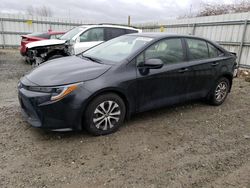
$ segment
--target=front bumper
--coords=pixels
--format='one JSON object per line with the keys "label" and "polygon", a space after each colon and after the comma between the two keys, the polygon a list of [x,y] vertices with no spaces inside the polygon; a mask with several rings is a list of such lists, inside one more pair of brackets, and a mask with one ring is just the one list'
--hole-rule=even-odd
{"label": "front bumper", "polygon": [[68,129],[75,130],[82,130],[82,116],[85,105],[85,101],[86,101],[85,97],[79,97],[82,96],[88,96],[88,92],[82,88],[79,88],[79,91],[75,92],[75,91],[67,96],[61,100],[56,102],[49,102],[51,95],[47,93],[45,93],[30,91],[24,88],[18,88],[18,96],[21,108],[22,115],[29,124],[34,127],[52,130]]}
{"label": "front bumper", "polygon": [[21,112],[26,121],[34,127],[41,127],[42,125],[41,118],[39,117],[37,112],[34,108],[30,100],[19,92],[18,99],[19,97],[19,101],[21,108]]}

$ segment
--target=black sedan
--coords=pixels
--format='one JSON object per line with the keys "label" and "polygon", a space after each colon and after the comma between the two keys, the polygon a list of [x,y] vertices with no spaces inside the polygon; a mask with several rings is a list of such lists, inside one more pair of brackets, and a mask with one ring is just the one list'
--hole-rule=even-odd
{"label": "black sedan", "polygon": [[21,79],[18,85],[19,99],[23,115],[32,126],[42,128],[53,130],[80,130],[84,128],[93,135],[102,135],[111,133],[117,130],[125,118],[129,118],[132,114],[168,105],[170,105],[194,99],[207,99],[212,105],[219,105],[223,103],[231,89],[234,71],[236,66],[236,56],[211,41],[201,38],[190,36],[178,35],[159,33],[142,33],[121,36],[90,49],[82,54],[75,56],[56,59],[48,62],[35,69]]}

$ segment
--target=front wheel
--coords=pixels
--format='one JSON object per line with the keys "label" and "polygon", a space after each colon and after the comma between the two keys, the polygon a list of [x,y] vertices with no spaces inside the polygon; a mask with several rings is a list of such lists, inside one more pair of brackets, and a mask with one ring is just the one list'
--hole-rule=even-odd
{"label": "front wheel", "polygon": [[230,88],[230,83],[228,79],[224,77],[222,78],[220,78],[216,83],[212,90],[209,100],[212,105],[217,105],[217,106],[222,104],[225,100],[229,92]]}
{"label": "front wheel", "polygon": [[90,133],[97,136],[102,135],[104,135],[112,133],[118,130],[119,126],[123,123],[125,116],[126,112],[126,108],[124,103],[122,99],[117,95],[115,94],[109,93],[107,94],[101,95],[95,98],[88,106],[85,113],[84,118],[84,126],[87,130]]}

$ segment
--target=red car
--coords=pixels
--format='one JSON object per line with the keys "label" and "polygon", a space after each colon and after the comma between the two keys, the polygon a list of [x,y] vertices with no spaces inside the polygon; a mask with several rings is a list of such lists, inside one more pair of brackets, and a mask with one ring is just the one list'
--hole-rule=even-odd
{"label": "red car", "polygon": [[27,43],[38,41],[50,39],[57,39],[66,32],[57,32],[53,31],[49,31],[47,32],[43,32],[45,33],[39,32],[29,34],[20,36],[22,37],[20,51],[21,55],[24,56],[26,55],[26,44],[29,44]]}

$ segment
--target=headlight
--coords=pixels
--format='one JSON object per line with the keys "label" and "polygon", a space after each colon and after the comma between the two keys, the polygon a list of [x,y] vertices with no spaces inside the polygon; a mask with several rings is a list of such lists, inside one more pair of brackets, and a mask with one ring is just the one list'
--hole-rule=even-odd
{"label": "headlight", "polygon": [[54,101],[59,100],[63,98],[78,88],[78,84],[72,84],[74,85],[70,85],[68,86],[63,88],[57,89],[57,93],[56,95],[52,95],[51,100]]}
{"label": "headlight", "polygon": [[51,101],[55,101],[60,100],[66,96],[71,93],[78,88],[80,83],[75,83],[77,84],[72,84],[63,86],[53,87],[42,87],[32,86],[28,87],[28,90],[37,92],[50,93],[51,93]]}

